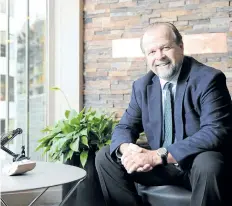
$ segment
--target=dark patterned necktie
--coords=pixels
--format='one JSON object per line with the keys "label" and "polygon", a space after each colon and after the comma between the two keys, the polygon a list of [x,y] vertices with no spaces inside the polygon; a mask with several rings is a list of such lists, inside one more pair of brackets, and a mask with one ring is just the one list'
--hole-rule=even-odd
{"label": "dark patterned necktie", "polygon": [[164,87],[164,91],[166,91],[164,101],[164,106],[163,123],[163,129],[164,127],[163,134],[163,147],[167,147],[172,144],[173,128],[173,115],[172,102],[172,87],[173,85],[171,83],[167,82]]}

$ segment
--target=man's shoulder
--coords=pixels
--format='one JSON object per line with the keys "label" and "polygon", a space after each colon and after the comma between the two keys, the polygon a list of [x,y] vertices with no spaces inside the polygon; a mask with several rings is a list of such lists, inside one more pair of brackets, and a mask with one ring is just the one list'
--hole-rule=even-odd
{"label": "man's shoulder", "polygon": [[211,78],[217,75],[222,73],[222,71],[218,69],[211,67],[203,63],[202,63],[191,57],[187,57],[188,59],[191,63],[191,67],[190,78],[198,78],[198,80],[207,78]]}
{"label": "man's shoulder", "polygon": [[142,76],[136,80],[134,82],[135,86],[138,87],[146,87],[148,85],[152,84],[153,79],[156,75],[151,71],[149,71],[149,72]]}

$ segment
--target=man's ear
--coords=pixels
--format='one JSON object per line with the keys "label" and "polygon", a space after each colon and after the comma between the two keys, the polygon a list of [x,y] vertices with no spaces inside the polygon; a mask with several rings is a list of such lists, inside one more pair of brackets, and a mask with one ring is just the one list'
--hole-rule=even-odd
{"label": "man's ear", "polygon": [[180,43],[179,47],[183,50],[184,50],[184,44],[182,43]]}
{"label": "man's ear", "polygon": [[182,43],[180,44],[179,45],[179,46],[184,54],[184,44]]}

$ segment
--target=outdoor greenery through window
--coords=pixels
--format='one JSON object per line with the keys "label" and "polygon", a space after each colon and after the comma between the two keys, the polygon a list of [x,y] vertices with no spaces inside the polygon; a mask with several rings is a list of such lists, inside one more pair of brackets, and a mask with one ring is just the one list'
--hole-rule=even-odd
{"label": "outdoor greenery through window", "polygon": [[[46,15],[46,0],[0,0],[0,85],[0,135],[19,127],[23,129],[23,133],[21,136],[15,137],[8,146],[13,151],[20,154],[23,143],[26,147],[26,151],[31,159],[38,160],[42,158],[40,153],[34,151],[37,144],[37,140],[41,137],[41,130],[46,126],[46,97],[45,93],[46,89],[45,85],[46,73],[45,63]],[[7,157],[3,151],[1,151],[0,156],[2,158]]]}

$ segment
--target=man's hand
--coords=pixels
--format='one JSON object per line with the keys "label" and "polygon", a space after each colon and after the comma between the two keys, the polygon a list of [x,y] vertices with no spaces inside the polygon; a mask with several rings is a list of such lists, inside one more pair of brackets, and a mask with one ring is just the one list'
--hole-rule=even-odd
{"label": "man's hand", "polygon": [[156,165],[162,164],[162,160],[161,159],[157,154],[156,150],[150,151],[151,150],[146,150],[142,153],[136,153],[129,155],[126,157],[124,159],[122,163],[129,174],[135,171],[140,172],[147,172],[153,169],[153,167],[158,166]]}
{"label": "man's hand", "polygon": [[144,149],[135,144],[129,143],[125,143],[119,146],[121,147],[119,149],[121,153],[122,155],[123,153],[122,158],[122,162],[124,158],[128,155],[136,153],[142,153]]}
{"label": "man's hand", "polygon": [[159,164],[161,164],[161,158],[157,155],[156,150],[153,151],[142,148],[137,145],[130,143],[131,144],[124,143],[119,148],[121,153],[123,154],[121,160],[123,165],[129,174],[135,171],[140,172],[147,172],[153,169],[153,167]]}
{"label": "man's hand", "polygon": [[[124,160],[131,155],[134,155],[136,153],[140,153],[145,152],[145,149],[142,148],[135,144],[129,143],[122,143],[124,144],[120,145],[119,150],[120,151],[122,155],[121,159],[123,166],[124,164]],[[150,165],[146,165],[145,169],[152,169],[152,167]],[[140,172],[141,171],[145,170],[143,168],[139,168]]]}

